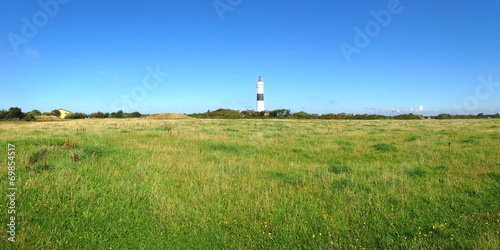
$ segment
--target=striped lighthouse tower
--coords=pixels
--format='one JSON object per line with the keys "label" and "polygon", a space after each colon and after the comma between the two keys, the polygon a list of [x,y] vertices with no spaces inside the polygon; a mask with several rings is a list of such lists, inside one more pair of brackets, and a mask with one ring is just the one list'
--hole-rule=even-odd
{"label": "striped lighthouse tower", "polygon": [[264,84],[263,80],[261,76],[259,76],[257,84],[256,83],[257,89],[257,110],[258,112],[265,111],[264,102]]}

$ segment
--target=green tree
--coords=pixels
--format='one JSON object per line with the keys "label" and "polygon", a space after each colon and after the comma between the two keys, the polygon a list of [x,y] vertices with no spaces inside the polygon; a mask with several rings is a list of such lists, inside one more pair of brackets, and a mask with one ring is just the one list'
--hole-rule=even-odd
{"label": "green tree", "polygon": [[90,118],[106,118],[110,115],[109,114],[107,115],[101,112],[98,112],[90,114]]}
{"label": "green tree", "polygon": [[319,115],[315,114],[310,114],[306,112],[302,111],[292,114],[292,117],[298,119],[319,119],[320,117]]}
{"label": "green tree", "polygon": [[111,118],[124,118],[124,114],[122,110],[118,110],[117,112],[112,112],[110,115]]}
{"label": "green tree", "polygon": [[6,119],[7,115],[8,115],[8,111],[4,109],[0,110],[0,119]]}
{"label": "green tree", "polygon": [[418,119],[422,119],[424,118],[420,115],[418,115],[411,113],[407,114],[403,114],[395,116],[393,116],[394,119],[405,120]]}
{"label": "green tree", "polygon": [[52,110],[50,113],[50,115],[60,117],[61,115],[60,111],[58,110]]}
{"label": "green tree", "polygon": [[143,116],[142,115],[142,114],[136,111],[137,112],[133,112],[129,114],[128,113],[128,117],[135,118]]}
{"label": "green tree", "polygon": [[22,119],[25,121],[35,121],[36,119],[34,114],[30,112],[31,113],[26,114],[24,118]]}
{"label": "green tree", "polygon": [[36,109],[32,110],[30,113],[34,115],[32,116],[40,116],[42,114],[41,111],[40,111]]}
{"label": "green tree", "polygon": [[7,117],[7,119],[20,119],[24,118],[25,114],[22,112],[21,108],[15,107],[11,107],[8,112]]}
{"label": "green tree", "polygon": [[77,113],[72,113],[65,116],[65,119],[84,119],[88,117],[87,114],[83,113],[75,112]]}
{"label": "green tree", "polygon": [[332,113],[328,113],[330,114],[322,114],[320,117],[320,119],[337,119],[336,115]]}
{"label": "green tree", "polygon": [[115,114],[115,117],[113,118],[124,118],[124,114],[122,110],[118,110]]}
{"label": "green tree", "polygon": [[444,114],[440,114],[434,117],[436,119],[453,119],[453,116],[449,114],[443,113]]}
{"label": "green tree", "polygon": [[339,113],[336,115],[337,119],[348,119],[352,116],[351,115],[344,113]]}

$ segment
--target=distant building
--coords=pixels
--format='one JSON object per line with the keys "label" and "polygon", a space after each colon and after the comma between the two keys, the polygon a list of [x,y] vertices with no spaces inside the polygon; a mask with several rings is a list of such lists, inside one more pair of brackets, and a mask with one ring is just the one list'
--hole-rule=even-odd
{"label": "distant building", "polygon": [[73,113],[69,111],[64,109],[58,109],[58,111],[60,112],[60,116],[63,120],[66,116]]}

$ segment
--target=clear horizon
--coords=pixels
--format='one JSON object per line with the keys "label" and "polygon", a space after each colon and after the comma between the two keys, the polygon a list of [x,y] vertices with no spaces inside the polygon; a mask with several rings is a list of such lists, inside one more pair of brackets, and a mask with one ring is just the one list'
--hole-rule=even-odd
{"label": "clear horizon", "polygon": [[161,113],[200,113],[221,108],[239,110],[256,109],[256,83],[259,76],[263,77],[266,110],[289,109],[293,112],[303,111],[316,114],[339,113],[391,115],[413,113],[424,115],[500,113],[500,32],[500,1],[430,1],[394,0],[337,2],[333,1],[248,1],[206,0],[189,3],[185,1],[144,1],[110,2],[58,0],[43,0],[30,3],[0,0],[2,11],[0,50],[0,110],[18,106],[25,112],[37,109],[46,112],[60,108],[83,113],[123,111],[129,113],[136,111],[144,114]]}

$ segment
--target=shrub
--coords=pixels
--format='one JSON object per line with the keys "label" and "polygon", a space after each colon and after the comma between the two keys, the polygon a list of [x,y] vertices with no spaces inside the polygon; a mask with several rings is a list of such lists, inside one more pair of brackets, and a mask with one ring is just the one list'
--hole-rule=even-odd
{"label": "shrub", "polygon": [[78,112],[76,113],[72,113],[65,116],[65,119],[84,119],[88,117],[87,115],[83,113],[78,113]]}
{"label": "shrub", "polygon": [[411,113],[407,114],[403,114],[399,115],[393,117],[394,119],[405,120],[420,119],[422,119],[424,118],[420,115],[418,115]]}
{"label": "shrub", "polygon": [[90,118],[107,118],[109,115],[110,114],[106,114],[101,112],[98,112],[90,114]]}
{"label": "shrub", "polygon": [[29,113],[22,119],[25,121],[34,121],[36,120],[35,116],[31,113]]}

